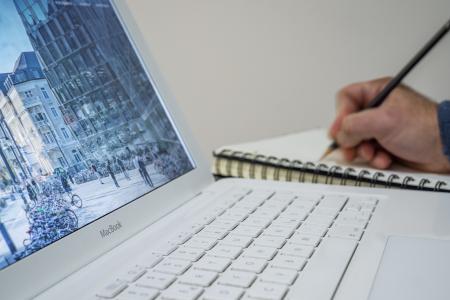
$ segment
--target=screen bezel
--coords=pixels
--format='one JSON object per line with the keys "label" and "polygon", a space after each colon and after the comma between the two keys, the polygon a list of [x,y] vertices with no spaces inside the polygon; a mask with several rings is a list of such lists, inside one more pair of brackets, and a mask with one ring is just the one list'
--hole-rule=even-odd
{"label": "screen bezel", "polygon": [[[43,291],[122,242],[146,227],[196,195],[205,187],[213,181],[206,159],[201,153],[179,110],[173,97],[160,74],[146,43],[133,19],[133,15],[124,1],[111,0],[112,5],[147,74],[151,80],[170,114],[172,120],[194,163],[194,169],[159,188],[141,197],[89,224],[77,231],[0,271],[0,280],[2,284],[1,297],[6,299],[29,298]],[[105,238],[101,238],[99,231],[118,221],[122,224],[122,228]],[[88,250],[85,245],[89,245]]]}

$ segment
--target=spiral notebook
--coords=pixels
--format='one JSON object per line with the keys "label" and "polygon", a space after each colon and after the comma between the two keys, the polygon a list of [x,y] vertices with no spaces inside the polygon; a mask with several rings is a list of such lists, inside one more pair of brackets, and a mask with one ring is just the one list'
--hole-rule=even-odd
{"label": "spiral notebook", "polygon": [[450,192],[450,176],[427,173],[422,173],[397,165],[388,170],[380,170],[374,169],[361,162],[348,163],[343,160],[340,151],[336,150],[323,160],[319,159],[330,144],[330,142],[325,129],[313,129],[307,131],[259,141],[222,147],[214,151],[213,173],[220,177],[237,177],[327,184],[393,188],[446,192]]}

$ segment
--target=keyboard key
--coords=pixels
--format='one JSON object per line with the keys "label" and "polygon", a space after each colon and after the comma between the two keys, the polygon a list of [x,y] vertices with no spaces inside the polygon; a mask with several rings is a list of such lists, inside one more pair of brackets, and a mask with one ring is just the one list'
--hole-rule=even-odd
{"label": "keyboard key", "polygon": [[338,209],[332,208],[327,207],[323,208],[319,206],[317,206],[316,209],[313,210],[312,214],[317,215],[322,215],[327,216],[333,219],[338,215],[339,211]]}
{"label": "keyboard key", "polygon": [[268,262],[264,259],[255,258],[251,257],[240,257],[235,261],[231,267],[232,270],[241,271],[251,272],[256,273],[260,273],[266,267],[267,263]]}
{"label": "keyboard key", "polygon": [[216,284],[207,290],[206,291],[203,296],[202,299],[207,300],[239,300],[243,293],[243,289],[241,288],[220,285]]}
{"label": "keyboard key", "polygon": [[229,231],[236,227],[238,224],[238,222],[235,222],[231,220],[219,219],[217,219],[208,226],[219,228],[223,230]]}
{"label": "keyboard key", "polygon": [[243,200],[234,205],[232,208],[232,209],[236,209],[244,211],[248,213],[249,214],[255,211],[256,209],[259,205],[259,203],[252,202]]}
{"label": "keyboard key", "polygon": [[340,215],[339,215],[335,222],[336,224],[353,226],[358,227],[364,229],[366,226],[368,222],[368,219],[359,217],[357,216],[349,216],[342,214]]}
{"label": "keyboard key", "polygon": [[283,237],[275,236],[270,236],[263,234],[256,239],[255,240],[253,244],[259,246],[263,246],[267,247],[278,248],[278,249],[282,247],[286,241]]}
{"label": "keyboard key", "polygon": [[225,258],[216,257],[208,255],[204,255],[199,261],[194,264],[194,268],[203,270],[219,272],[223,272],[230,264],[230,260]]}
{"label": "keyboard key", "polygon": [[272,222],[273,227],[274,226],[278,226],[287,227],[291,229],[291,230],[295,230],[300,226],[301,222],[301,221],[295,218],[281,216]]}
{"label": "keyboard key", "polygon": [[298,232],[295,232],[293,236],[289,239],[289,242],[293,244],[307,245],[315,247],[320,243],[322,237],[318,236],[305,235]]}
{"label": "keyboard key", "polygon": [[344,217],[355,217],[364,219],[367,221],[369,220],[371,216],[371,212],[367,211],[362,211],[348,210],[345,206],[344,209],[340,214],[340,216]]}
{"label": "keyboard key", "polygon": [[297,272],[291,269],[273,267],[269,267],[264,270],[264,271],[259,277],[259,279],[263,282],[268,282],[281,284],[290,285],[294,282],[297,276]]}
{"label": "keyboard key", "polygon": [[214,216],[210,214],[205,214],[205,215],[197,217],[196,220],[198,222],[202,224],[207,225],[211,223],[211,222],[215,220],[215,216]]}
{"label": "keyboard key", "polygon": [[172,253],[170,255],[171,258],[175,258],[180,259],[191,261],[196,261],[205,253],[202,249],[196,248],[184,247],[180,247]]}
{"label": "keyboard key", "polygon": [[285,238],[289,238],[293,233],[294,232],[292,229],[280,226],[278,226],[270,225],[264,232],[264,234],[268,236],[277,236]]}
{"label": "keyboard key", "polygon": [[247,272],[235,271],[230,270],[221,275],[217,282],[220,284],[224,285],[228,285],[238,287],[246,288],[250,286],[254,281],[256,279],[256,275],[252,273]]}
{"label": "keyboard key", "polygon": [[136,286],[132,286],[119,295],[115,300],[151,300],[155,299],[158,295],[159,291],[155,289],[148,288]]}
{"label": "keyboard key", "polygon": [[175,283],[162,293],[161,298],[161,299],[174,300],[193,300],[198,298],[203,291],[203,289],[202,288],[190,285],[186,285],[181,283]]}
{"label": "keyboard key", "polygon": [[370,201],[366,201],[364,198],[360,199],[356,198],[351,198],[345,207],[347,210],[351,210],[359,212],[360,211],[365,211],[372,212],[376,204],[376,202]]}
{"label": "keyboard key", "polygon": [[145,274],[146,272],[145,268],[144,268],[140,266],[136,266],[119,275],[118,280],[126,282],[131,283],[135,281]]}
{"label": "keyboard key", "polygon": [[291,288],[286,298],[287,300],[306,299],[313,299],[320,300],[331,299],[341,278],[344,273],[357,245],[356,241],[348,239],[332,238],[325,238],[315,253],[299,276],[299,277]]}
{"label": "keyboard key", "polygon": [[255,226],[262,229],[267,227],[271,223],[272,219],[266,218],[262,218],[250,216],[251,217],[249,217],[241,223],[242,225],[249,226]]}
{"label": "keyboard key", "polygon": [[324,226],[320,224],[314,224],[302,223],[299,228],[296,232],[302,235],[309,235],[321,237],[324,236],[324,235],[328,229],[327,230],[327,226]]}
{"label": "keyboard key", "polygon": [[144,257],[139,260],[137,264],[138,265],[149,269],[153,267],[161,261],[163,257],[162,254],[152,253],[148,255],[144,255]]}
{"label": "keyboard key", "polygon": [[208,251],[208,254],[212,256],[222,257],[232,259],[234,259],[239,256],[241,252],[242,252],[240,247],[231,246],[222,244],[223,243],[219,243],[214,247]]}
{"label": "keyboard key", "polygon": [[356,240],[360,240],[362,236],[364,230],[359,227],[344,225],[340,225],[338,224],[333,227],[330,230],[328,234],[329,237],[336,237],[352,239]]}
{"label": "keyboard key", "polygon": [[136,283],[136,286],[149,287],[147,288],[163,289],[167,288],[170,284],[174,282],[176,278],[174,275],[151,271],[142,276]]}
{"label": "keyboard key", "polygon": [[119,281],[114,281],[104,287],[99,291],[96,294],[97,296],[105,298],[113,298],[126,289],[128,285],[126,283]]}
{"label": "keyboard key", "polygon": [[289,209],[280,214],[280,217],[285,218],[295,219],[301,221],[305,220],[309,213],[308,211],[301,211],[299,210],[297,211]]}
{"label": "keyboard key", "polygon": [[301,210],[308,212],[308,213],[312,211],[312,210],[315,206],[315,203],[310,201],[305,201],[296,199],[293,202],[290,206],[298,209]]}
{"label": "keyboard key", "polygon": [[325,215],[315,214],[313,213],[308,217],[306,222],[312,224],[323,224],[325,228],[326,228],[330,227],[333,222],[335,218],[335,216]]}
{"label": "keyboard key", "polygon": [[296,244],[289,242],[287,242],[280,251],[283,255],[297,256],[302,257],[309,258],[312,254],[314,250],[313,246],[302,245]]}
{"label": "keyboard key", "polygon": [[282,268],[293,269],[291,270],[301,271],[303,268],[306,262],[306,258],[302,257],[292,256],[282,255],[284,254],[280,253],[270,262],[272,266]]}
{"label": "keyboard key", "polygon": [[184,244],[185,247],[202,249],[203,250],[208,250],[212,248],[217,242],[215,238],[195,236],[192,238]]}
{"label": "keyboard key", "polygon": [[215,272],[208,271],[195,269],[190,269],[184,274],[179,278],[179,282],[186,284],[199,286],[206,287],[211,285],[217,277],[217,273]]}
{"label": "keyboard key", "polygon": [[253,217],[258,218],[266,218],[270,220],[272,220],[276,218],[280,214],[276,211],[273,211],[257,209],[252,215]]}
{"label": "keyboard key", "polygon": [[251,193],[250,192],[249,197],[256,197],[264,199],[268,199],[269,198],[276,193],[272,190],[256,189]]}
{"label": "keyboard key", "polygon": [[225,237],[221,242],[221,244],[234,246],[242,248],[244,248],[248,247],[253,240],[251,237],[239,235],[235,235],[232,233],[231,233]]}
{"label": "keyboard key", "polygon": [[319,204],[318,207],[326,207],[335,209],[339,211],[343,207],[349,197],[342,195],[324,195],[326,196],[322,199],[321,199]]}
{"label": "keyboard key", "polygon": [[229,231],[215,227],[209,226],[205,226],[200,232],[196,234],[196,236],[203,237],[208,237],[216,239],[221,239],[227,235]]}
{"label": "keyboard key", "polygon": [[298,194],[296,200],[295,198],[294,203],[298,201],[307,201],[314,204],[314,205],[318,203],[321,198],[322,200],[323,196],[322,194],[308,193],[301,193],[303,194]]}
{"label": "keyboard key", "polygon": [[182,260],[169,257],[167,257],[161,262],[156,266],[154,270],[159,272],[171,274],[179,275],[185,272],[191,266],[191,262],[186,260]]}
{"label": "keyboard key", "polygon": [[161,245],[158,246],[156,250],[153,251],[153,253],[163,255],[167,255],[171,253],[177,249],[179,245],[170,241],[169,241],[167,242],[166,242]]}
{"label": "keyboard key", "polygon": [[263,231],[260,228],[251,226],[239,225],[233,230],[233,234],[236,235],[241,235],[255,238],[256,237]]}
{"label": "keyboard key", "polygon": [[[287,291],[287,286],[258,281],[248,290],[247,295],[252,298],[268,300],[278,300],[283,298]],[[312,298],[307,298],[310,299],[314,299]]]}
{"label": "keyboard key", "polygon": [[180,231],[182,232],[177,232],[177,233],[169,237],[168,239],[171,243],[179,245],[184,243],[192,237],[192,232],[188,231]]}
{"label": "keyboard key", "polygon": [[230,220],[236,222],[240,222],[244,220],[248,215],[248,213],[241,210],[231,209],[230,209],[219,217],[218,220]]}
{"label": "keyboard key", "polygon": [[284,210],[287,206],[288,205],[281,202],[267,202],[260,206],[262,207],[258,208],[262,210],[274,211],[279,213]]}
{"label": "keyboard key", "polygon": [[267,260],[271,260],[275,255],[277,251],[277,248],[259,246],[255,245],[252,245],[246,249],[243,254],[243,256],[248,257],[259,258]]}
{"label": "keyboard key", "polygon": [[295,198],[295,195],[293,194],[276,194],[270,198],[269,201],[273,201],[282,202],[286,204],[290,204]]}

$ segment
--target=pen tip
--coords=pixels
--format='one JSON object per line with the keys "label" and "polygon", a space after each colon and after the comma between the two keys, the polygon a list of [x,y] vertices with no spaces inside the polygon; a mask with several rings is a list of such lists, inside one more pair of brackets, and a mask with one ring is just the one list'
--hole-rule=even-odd
{"label": "pen tip", "polygon": [[321,157],[320,160],[322,160],[331,153],[334,149],[332,147],[328,147],[324,153]]}

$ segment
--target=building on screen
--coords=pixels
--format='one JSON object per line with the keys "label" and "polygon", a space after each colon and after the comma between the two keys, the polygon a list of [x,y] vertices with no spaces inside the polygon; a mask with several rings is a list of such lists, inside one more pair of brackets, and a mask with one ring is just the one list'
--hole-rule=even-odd
{"label": "building on screen", "polygon": [[86,160],[100,160],[124,149],[144,147],[152,143],[179,143],[175,132],[150,82],[109,1],[103,0],[80,1],[22,0],[14,0],[18,12],[25,27],[28,36],[42,64],[44,73],[59,102],[64,119],[79,142]]}
{"label": "building on screen", "polygon": [[16,172],[23,178],[27,175],[32,176],[50,174],[57,168],[69,169],[70,168],[82,168],[82,157],[79,151],[79,146],[70,129],[65,123],[57,101],[45,78],[38,60],[34,52],[23,52],[19,56],[11,73],[4,76],[4,80],[0,83],[3,87],[0,99],[1,122],[3,131],[0,131],[0,136],[4,136],[1,148],[17,150],[9,155]]}

